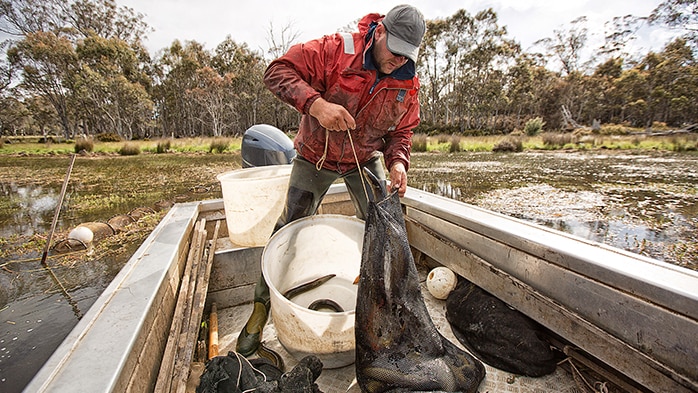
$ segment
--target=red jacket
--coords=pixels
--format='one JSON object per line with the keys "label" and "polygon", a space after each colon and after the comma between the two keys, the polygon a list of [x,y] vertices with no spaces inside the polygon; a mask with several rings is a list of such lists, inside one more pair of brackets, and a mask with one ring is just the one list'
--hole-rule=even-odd
{"label": "red jacket", "polygon": [[316,119],[308,114],[309,106],[321,95],[325,100],[344,106],[355,119],[357,127],[350,132],[359,162],[363,163],[383,152],[388,170],[396,160],[402,161],[408,170],[410,156],[412,129],[419,124],[418,78],[414,72],[415,66],[411,61],[387,77],[377,80],[377,72],[372,65],[370,49],[375,24],[383,18],[378,14],[368,14],[360,20],[358,33],[338,33],[291,47],[285,55],[273,61],[266,70],[264,78],[265,84],[278,98],[294,107],[303,114],[294,145],[298,154],[314,164],[320,161],[326,149],[326,137],[329,137],[324,168],[342,173],[356,168],[355,157],[346,132],[327,132]]}

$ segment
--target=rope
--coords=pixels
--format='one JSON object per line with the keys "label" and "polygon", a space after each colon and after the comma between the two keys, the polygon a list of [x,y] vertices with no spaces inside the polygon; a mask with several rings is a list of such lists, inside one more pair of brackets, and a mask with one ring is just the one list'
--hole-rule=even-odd
{"label": "rope", "polygon": [[[347,129],[346,132],[349,138],[350,143],[359,174],[364,193],[367,201],[369,200],[368,192],[366,186],[366,180],[362,171],[358,158],[351,134],[350,130]],[[329,131],[326,127],[325,132],[325,144],[323,154],[316,164],[316,170],[320,171],[327,157],[329,136]]]}
{"label": "rope", "polygon": [[347,132],[352,150],[355,160],[359,174],[366,199],[366,201],[369,201],[369,198],[365,182],[366,182],[363,172],[361,168],[353,141],[350,130],[345,131]]}
{"label": "rope", "polygon": [[570,365],[573,378],[577,386],[581,390],[586,392],[590,391],[594,393],[608,393],[607,383],[605,382],[596,381],[593,387],[584,377],[582,373],[576,366],[569,356],[558,363],[560,365],[566,362]]}
{"label": "rope", "polygon": [[318,161],[316,164],[316,168],[319,172],[320,171],[326,159],[328,150],[329,132],[329,131],[326,127],[325,132],[325,142],[324,151],[322,156]]}

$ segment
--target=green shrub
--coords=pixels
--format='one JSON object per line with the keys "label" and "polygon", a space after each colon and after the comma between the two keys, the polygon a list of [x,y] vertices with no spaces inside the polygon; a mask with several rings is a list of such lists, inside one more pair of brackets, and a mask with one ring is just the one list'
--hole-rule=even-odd
{"label": "green shrub", "polygon": [[92,138],[91,137],[81,136],[76,139],[74,149],[75,153],[80,153],[84,151],[87,152],[92,152],[94,149],[94,143]]}
{"label": "green shrub", "polygon": [[230,142],[227,138],[215,138],[211,143],[209,149],[209,153],[214,152],[221,153],[228,149]]}
{"label": "green shrub", "polygon": [[537,135],[543,128],[545,124],[545,123],[541,117],[535,117],[537,118],[530,119],[527,121],[524,127],[525,132],[527,135],[532,136]]}
{"label": "green shrub", "polygon": [[412,151],[415,152],[426,152],[427,150],[428,141],[428,137],[426,134],[418,133],[420,134],[415,133],[412,137]]}
{"label": "green shrub", "polygon": [[141,153],[140,147],[136,144],[130,143],[126,143],[120,148],[119,153],[120,155],[125,156],[130,156],[137,155]]}
{"label": "green shrub", "polygon": [[98,134],[95,136],[96,140],[100,141],[101,142],[121,142],[122,138],[117,134],[112,132],[107,132],[109,133],[102,133]]}
{"label": "green shrub", "polygon": [[161,154],[161,153],[165,153],[169,151],[171,147],[171,142],[168,138],[167,140],[164,140],[158,141],[156,149],[156,153]]}

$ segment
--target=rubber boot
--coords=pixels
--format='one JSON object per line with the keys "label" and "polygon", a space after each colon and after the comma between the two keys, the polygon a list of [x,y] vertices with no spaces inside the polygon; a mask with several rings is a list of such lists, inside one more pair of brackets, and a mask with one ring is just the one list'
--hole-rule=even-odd
{"label": "rubber boot", "polygon": [[253,305],[253,311],[246,324],[240,332],[236,345],[236,352],[246,357],[250,356],[256,352],[261,342],[263,330],[268,318],[270,307],[270,300],[269,289],[263,277],[261,274],[259,280],[255,288],[255,293]]}

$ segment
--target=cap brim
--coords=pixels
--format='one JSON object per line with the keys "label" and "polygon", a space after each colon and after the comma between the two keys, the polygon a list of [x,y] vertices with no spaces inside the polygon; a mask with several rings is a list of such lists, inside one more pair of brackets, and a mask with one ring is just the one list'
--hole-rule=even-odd
{"label": "cap brim", "polygon": [[419,47],[411,44],[393,35],[388,32],[387,36],[387,40],[386,44],[389,51],[396,54],[404,56],[416,63],[419,51]]}

